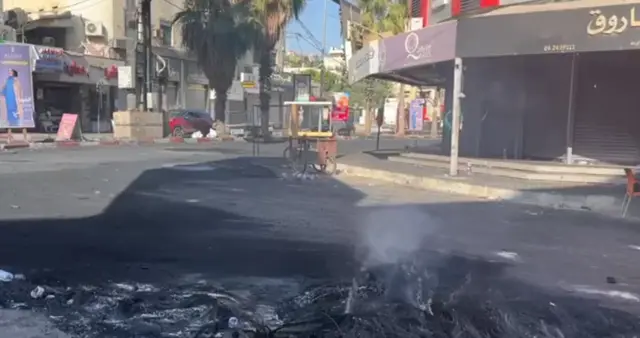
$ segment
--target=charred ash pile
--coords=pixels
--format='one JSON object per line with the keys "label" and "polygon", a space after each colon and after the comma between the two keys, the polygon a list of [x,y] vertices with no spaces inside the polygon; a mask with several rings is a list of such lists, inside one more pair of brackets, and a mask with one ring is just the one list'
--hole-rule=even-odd
{"label": "charred ash pile", "polygon": [[566,338],[638,337],[640,331],[640,322],[637,317],[625,312],[604,308],[584,300],[542,294],[516,282],[502,281],[492,277],[491,263],[457,259],[457,265],[431,270],[412,262],[382,265],[362,270],[350,285],[318,286],[280,306],[280,313],[285,324],[274,330],[263,330],[259,337],[288,337],[361,338],[365,337],[412,338]]}
{"label": "charred ash pile", "polygon": [[[640,321],[630,313],[603,308],[589,301],[557,295],[553,296],[517,282],[500,278],[493,263],[477,262],[459,257],[439,266],[428,266],[418,260],[372,266],[362,269],[352,281],[343,283],[318,282],[289,298],[284,298],[283,293],[271,292],[270,300],[239,296],[208,284],[184,285],[178,287],[154,288],[150,286],[117,284],[100,287],[68,287],[58,281],[36,278],[4,284],[0,291],[0,306],[4,308],[34,310],[44,313],[60,330],[79,337],[176,337],[195,338],[228,337],[283,338],[362,338],[373,337],[406,338],[604,338],[636,338],[640,332]],[[43,291],[34,297],[33,290]],[[38,289],[34,283],[47,286]]]}

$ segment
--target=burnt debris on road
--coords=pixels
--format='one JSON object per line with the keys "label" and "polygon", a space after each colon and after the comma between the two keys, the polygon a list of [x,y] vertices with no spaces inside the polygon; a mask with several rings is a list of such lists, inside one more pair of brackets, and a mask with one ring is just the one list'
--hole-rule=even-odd
{"label": "burnt debris on road", "polygon": [[[635,300],[612,301],[559,288],[557,282],[638,293],[630,268],[636,260],[628,247],[640,238],[629,224],[621,223],[614,229],[584,215],[475,200],[384,185],[362,180],[321,177],[312,181],[289,180],[280,158],[249,158],[217,152],[150,150],[138,154],[129,148],[121,153],[106,149],[108,161],[96,162],[99,151],[84,159],[86,153],[79,152],[62,164],[51,158],[58,170],[34,170],[35,157],[25,159],[31,161],[0,173],[7,194],[0,194],[0,268],[21,277],[0,283],[0,307],[13,313],[35,314],[71,337],[208,337],[242,331],[250,337],[501,337],[632,337],[640,331]],[[25,322],[5,320],[0,310],[0,336]]]}

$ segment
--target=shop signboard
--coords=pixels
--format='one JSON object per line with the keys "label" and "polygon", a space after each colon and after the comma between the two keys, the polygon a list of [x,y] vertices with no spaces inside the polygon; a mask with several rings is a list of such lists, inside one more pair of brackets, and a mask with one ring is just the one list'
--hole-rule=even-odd
{"label": "shop signboard", "polygon": [[0,102],[0,128],[34,128],[34,102],[32,78],[32,69],[31,46],[20,44],[0,44],[0,74],[4,74],[5,77],[1,85]]}
{"label": "shop signboard", "polygon": [[[586,7],[580,2],[564,4],[561,10],[551,10],[522,13],[489,15],[461,20],[458,28],[459,34],[457,50],[460,57],[481,57],[567,53],[629,50],[640,49],[640,4],[605,5]],[[570,5],[577,6],[571,9]]]}
{"label": "shop signboard", "polygon": [[77,114],[64,113],[61,118],[58,130],[56,137],[56,141],[68,141],[73,139],[76,127],[78,116]]}
{"label": "shop signboard", "polygon": [[348,65],[349,83],[355,83],[371,75],[378,73],[380,70],[380,65],[379,40],[374,40],[365,45],[362,49],[358,50],[349,60]]}
{"label": "shop signboard", "polygon": [[382,40],[380,47],[380,72],[387,73],[408,68],[426,65],[454,59],[456,55],[456,40],[458,21],[452,21],[438,24],[413,31],[393,36]]}
{"label": "shop signboard", "polygon": [[35,72],[61,72],[65,71],[66,64],[66,56],[63,49],[53,47],[43,46],[37,46],[36,49],[37,56],[35,64]]}

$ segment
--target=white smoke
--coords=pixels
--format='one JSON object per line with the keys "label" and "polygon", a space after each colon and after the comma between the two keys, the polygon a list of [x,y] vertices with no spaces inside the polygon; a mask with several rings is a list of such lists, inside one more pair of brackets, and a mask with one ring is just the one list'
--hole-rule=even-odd
{"label": "white smoke", "polygon": [[437,222],[417,206],[385,206],[377,208],[367,208],[360,211],[367,213],[361,218],[359,242],[362,256],[360,257],[362,266],[366,268],[372,266],[399,263],[420,250],[426,238],[437,229]]}

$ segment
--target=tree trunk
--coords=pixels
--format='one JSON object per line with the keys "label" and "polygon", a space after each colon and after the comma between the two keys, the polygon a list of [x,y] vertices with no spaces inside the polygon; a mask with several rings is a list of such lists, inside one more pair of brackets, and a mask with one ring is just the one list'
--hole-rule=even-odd
{"label": "tree trunk", "polygon": [[367,100],[365,107],[364,116],[365,120],[364,127],[364,134],[366,135],[370,135],[372,127],[372,110],[371,103]]}
{"label": "tree trunk", "polygon": [[265,48],[261,51],[259,63],[260,64],[259,73],[259,93],[261,117],[261,134],[264,139],[269,138],[269,118],[271,94],[271,76],[273,72],[271,61],[271,51]]}
{"label": "tree trunk", "polygon": [[398,111],[396,124],[397,126],[396,134],[399,136],[404,136],[406,133],[406,121],[404,89],[404,84],[400,84],[399,88],[398,99]]}
{"label": "tree trunk", "polygon": [[218,136],[218,137],[223,136],[227,134],[226,126],[225,125],[226,113],[227,91],[216,88],[215,91],[216,95],[214,107],[215,115],[214,128]]}

